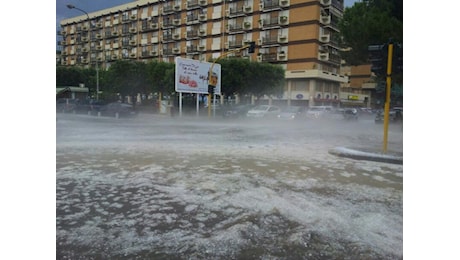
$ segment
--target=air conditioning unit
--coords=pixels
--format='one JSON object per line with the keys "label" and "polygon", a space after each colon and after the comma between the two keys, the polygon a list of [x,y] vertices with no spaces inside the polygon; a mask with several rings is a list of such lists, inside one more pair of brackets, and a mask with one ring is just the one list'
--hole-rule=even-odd
{"label": "air conditioning unit", "polygon": [[279,35],[278,38],[278,42],[281,43],[287,42],[287,36],[285,35]]}
{"label": "air conditioning unit", "polygon": [[136,33],[137,32],[137,28],[130,28],[129,31],[131,33]]}
{"label": "air conditioning unit", "polygon": [[288,7],[290,3],[289,0],[280,0],[279,3],[280,6],[283,7]]}
{"label": "air conditioning unit", "polygon": [[151,23],[150,26],[151,29],[158,29],[158,23]]}
{"label": "air conditioning unit", "polygon": [[154,56],[158,56],[158,51],[154,50],[152,52],[151,50],[151,55]]}
{"label": "air conditioning unit", "polygon": [[136,45],[136,41],[134,40],[130,40],[129,43],[131,45]]}
{"label": "air conditioning unit", "polygon": [[97,57],[97,61],[102,61],[103,60],[102,57]]}
{"label": "air conditioning unit", "polygon": [[251,22],[247,21],[243,22],[243,25],[245,29],[250,29],[251,27]]}
{"label": "air conditioning unit", "polygon": [[286,16],[279,16],[279,18],[278,23],[281,24],[286,24],[288,23],[288,19],[290,19]]}
{"label": "air conditioning unit", "polygon": [[82,52],[88,52],[89,50],[89,48],[88,47],[84,47],[83,49],[82,47]]}
{"label": "air conditioning unit", "polygon": [[67,51],[63,51],[62,50],[61,55],[67,55]]}
{"label": "air conditioning unit", "polygon": [[257,44],[261,46],[262,44],[263,46],[263,41],[260,37],[257,41],[259,43]]}
{"label": "air conditioning unit", "polygon": [[180,19],[173,19],[173,24],[176,25],[180,25]]}
{"label": "air conditioning unit", "polygon": [[320,4],[326,6],[332,5],[331,4],[331,0],[320,0]]}
{"label": "air conditioning unit", "polygon": [[199,45],[198,48],[199,51],[205,51],[206,50],[206,46],[204,45]]}
{"label": "air conditioning unit", "polygon": [[132,20],[137,20],[137,15],[131,15],[130,18]]}
{"label": "air conditioning unit", "polygon": [[208,5],[207,4],[207,0],[199,0],[199,4],[202,6]]}
{"label": "air conditioning unit", "polygon": [[205,21],[207,19],[206,14],[199,14],[199,20],[201,21]]}
{"label": "air conditioning unit", "polygon": [[96,38],[99,39],[103,38],[102,37],[102,35],[100,34],[96,34]]}
{"label": "air conditioning unit", "polygon": [[98,45],[100,46],[96,46],[96,50],[102,50],[102,46]]}
{"label": "air conditioning unit", "polygon": [[88,26],[82,26],[82,30],[86,31],[90,28]]}
{"label": "air conditioning unit", "polygon": [[175,47],[175,48],[172,49],[173,53],[178,54],[176,53],[180,53],[180,49]]}
{"label": "air conditioning unit", "polygon": [[175,11],[180,11],[181,9],[181,8],[180,4],[175,5],[173,8]]}
{"label": "air conditioning unit", "polygon": [[325,52],[320,52],[318,55],[318,59],[324,61],[329,60],[329,53]]}
{"label": "air conditioning unit", "polygon": [[178,33],[174,33],[172,36],[172,38],[177,40],[180,39],[180,34]]}
{"label": "air conditioning unit", "polygon": [[253,11],[253,10],[252,6],[248,5],[247,5],[243,7],[243,11],[246,13],[249,13]]}
{"label": "air conditioning unit", "polygon": [[277,56],[277,60],[286,60],[287,56],[285,52],[284,51],[280,51]]}
{"label": "air conditioning unit", "polygon": [[260,62],[262,62],[262,55],[258,55],[257,57],[257,61]]}
{"label": "air conditioning unit", "polygon": [[97,24],[96,22],[96,27],[101,28],[102,28],[102,22],[98,22]]}
{"label": "air conditioning unit", "polygon": [[320,36],[320,42],[325,43],[329,42],[330,40],[330,35],[328,34],[324,34]]}
{"label": "air conditioning unit", "polygon": [[112,31],[112,35],[114,36],[118,36],[119,32],[118,34],[118,31]]}
{"label": "air conditioning unit", "polygon": [[133,58],[134,58],[138,55],[135,53],[130,53],[130,57]]}
{"label": "air conditioning unit", "polygon": [[206,30],[204,29],[199,29],[199,34],[202,36],[206,34]]}
{"label": "air conditioning unit", "polygon": [[85,41],[88,41],[88,37],[83,37],[82,36],[81,41],[87,42]]}

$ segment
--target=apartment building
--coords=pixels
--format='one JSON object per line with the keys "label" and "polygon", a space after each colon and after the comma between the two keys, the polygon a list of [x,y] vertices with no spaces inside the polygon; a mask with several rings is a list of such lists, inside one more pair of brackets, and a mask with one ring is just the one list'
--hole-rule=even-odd
{"label": "apartment building", "polygon": [[[175,56],[206,61],[217,58],[223,54],[241,47],[253,40],[256,44],[255,53],[250,54],[247,49],[228,55],[260,62],[267,62],[282,65],[286,71],[286,82],[285,91],[282,97],[266,97],[271,102],[298,105],[329,105],[340,106],[341,100],[346,101],[348,95],[340,92],[340,86],[348,82],[348,77],[340,74],[341,61],[338,50],[338,22],[343,12],[343,0],[162,0],[139,0],[133,2],[63,20],[61,21],[62,51],[61,65],[70,66],[97,66],[105,70],[115,61],[121,59],[130,59],[140,61],[148,61],[154,59],[167,62],[174,62]],[[356,104],[360,104],[367,98],[361,94]]]}

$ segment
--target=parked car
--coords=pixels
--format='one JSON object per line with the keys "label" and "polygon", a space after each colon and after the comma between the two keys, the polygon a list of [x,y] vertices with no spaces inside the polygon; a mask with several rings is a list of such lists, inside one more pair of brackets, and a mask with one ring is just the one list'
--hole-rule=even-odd
{"label": "parked car", "polygon": [[281,110],[278,106],[266,105],[259,105],[249,110],[246,115],[247,117],[256,118],[273,118],[277,117]]}
{"label": "parked car", "polygon": [[79,113],[89,113],[87,112],[95,113],[99,112],[101,108],[102,107],[107,104],[105,102],[101,100],[87,99],[85,100],[79,100],[76,105],[76,111]]}
{"label": "parked car", "polygon": [[[402,108],[396,107],[398,108],[393,108],[389,110],[389,122],[402,123],[403,119],[403,112]],[[375,123],[383,123],[384,119],[384,110],[378,110],[375,117]]]}
{"label": "parked car", "polygon": [[278,116],[279,119],[292,120],[296,119],[300,119],[305,118],[305,107],[301,106],[290,106],[283,108]]}
{"label": "parked car", "polygon": [[333,112],[334,108],[331,106],[312,106],[307,110],[306,117],[312,119],[317,119],[325,117],[330,113]]}
{"label": "parked car", "polygon": [[113,102],[99,108],[103,116],[111,116],[128,117],[137,115],[137,113],[133,106],[133,105],[125,103],[119,102]]}
{"label": "parked car", "polygon": [[355,108],[348,108],[343,111],[343,116],[345,120],[358,120],[359,114],[357,109]]}
{"label": "parked car", "polygon": [[254,105],[246,104],[239,104],[237,105],[231,105],[224,108],[223,111],[222,116],[225,118],[236,118],[245,117],[247,113],[250,109],[254,108]]}
{"label": "parked car", "polygon": [[77,99],[63,98],[61,98],[56,100],[56,111],[59,112],[67,113],[70,112],[75,112],[77,107]]}

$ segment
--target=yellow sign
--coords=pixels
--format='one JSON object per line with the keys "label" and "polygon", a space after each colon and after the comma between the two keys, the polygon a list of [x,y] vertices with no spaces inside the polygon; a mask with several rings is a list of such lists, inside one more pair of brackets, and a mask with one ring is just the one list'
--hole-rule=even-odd
{"label": "yellow sign", "polygon": [[356,95],[348,95],[348,100],[359,100],[359,97]]}

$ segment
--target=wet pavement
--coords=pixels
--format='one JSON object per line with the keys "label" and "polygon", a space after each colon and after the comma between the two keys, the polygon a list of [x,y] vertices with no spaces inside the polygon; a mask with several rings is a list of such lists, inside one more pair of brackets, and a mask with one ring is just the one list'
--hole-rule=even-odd
{"label": "wet pavement", "polygon": [[[332,147],[341,146],[363,149],[379,149],[382,145],[382,127],[369,120],[350,122],[339,120],[293,122],[273,120],[227,120],[189,117],[185,118],[171,118],[148,115],[123,119],[90,117],[83,115],[57,114],[56,147],[56,237],[57,259],[403,259],[403,165],[338,157],[327,153]],[[390,126],[388,147],[391,152],[402,154],[402,129],[397,126]]]}

